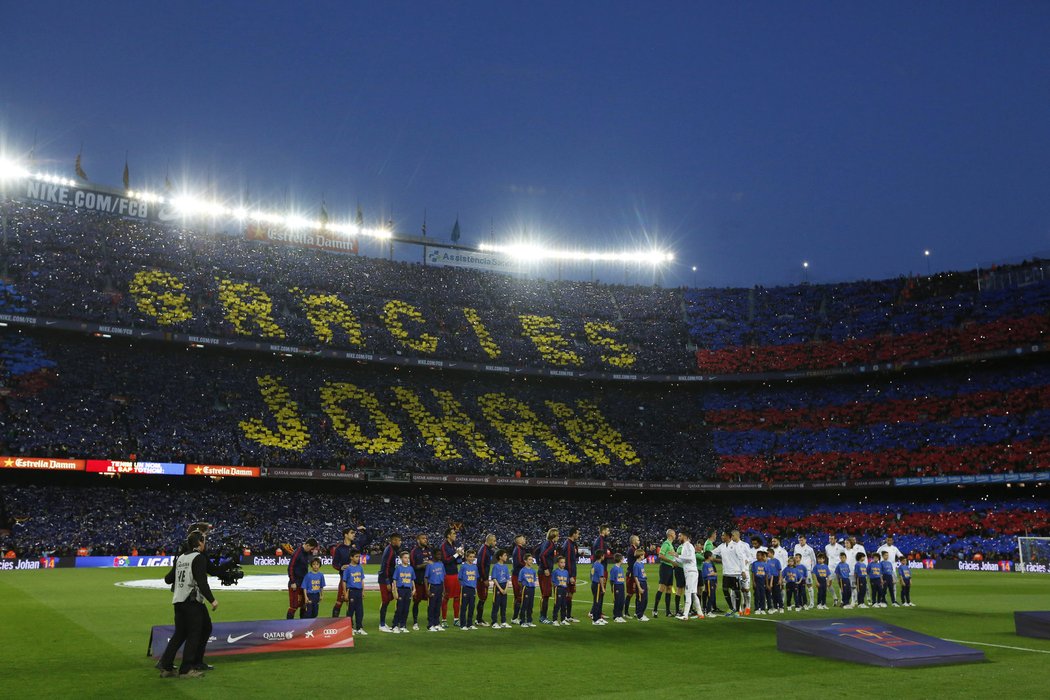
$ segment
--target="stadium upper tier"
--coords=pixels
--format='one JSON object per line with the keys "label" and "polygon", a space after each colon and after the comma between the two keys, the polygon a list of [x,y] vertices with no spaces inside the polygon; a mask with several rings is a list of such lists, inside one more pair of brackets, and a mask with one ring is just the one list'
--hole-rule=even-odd
{"label": "stadium upper tier", "polygon": [[533,280],[460,268],[426,266],[249,240],[243,236],[177,228],[62,207],[9,200],[2,204],[6,231],[0,268],[0,312],[236,339],[246,339],[401,356],[549,369],[679,375],[699,372],[706,375],[817,369],[948,357],[1042,343],[1050,330],[1050,283],[1040,276],[1024,287],[986,284],[979,291],[977,273],[940,275],[932,278],[752,289],[668,289],[583,282]]}
{"label": "stadium upper tier", "polygon": [[360,363],[339,363],[6,328],[0,336],[0,454],[279,467],[346,468],[407,473],[593,478],[632,481],[686,481],[773,482],[1006,473],[1045,469],[1050,460],[1050,363],[1035,358],[868,377],[815,379],[802,382],[733,383],[721,385],[615,384],[386,368]]}

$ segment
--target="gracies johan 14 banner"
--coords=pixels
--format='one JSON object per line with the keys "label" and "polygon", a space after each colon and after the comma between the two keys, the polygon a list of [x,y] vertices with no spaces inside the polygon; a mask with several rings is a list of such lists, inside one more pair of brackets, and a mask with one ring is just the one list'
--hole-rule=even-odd
{"label": "gracies johan 14 banner", "polygon": [[[352,620],[348,618],[318,618],[305,620],[270,620],[215,623],[206,652],[208,656],[324,649],[352,648],[354,644]],[[174,625],[152,626],[147,654],[155,658],[160,658],[175,630]]]}

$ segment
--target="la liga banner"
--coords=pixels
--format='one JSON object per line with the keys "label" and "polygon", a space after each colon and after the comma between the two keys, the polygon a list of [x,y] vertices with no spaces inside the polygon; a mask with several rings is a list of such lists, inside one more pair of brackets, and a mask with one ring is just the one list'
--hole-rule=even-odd
{"label": "la liga banner", "polygon": [[[268,620],[215,623],[207,648],[207,656],[296,651],[307,650],[352,648],[354,644],[352,620],[348,618],[318,618],[303,620]],[[174,625],[152,626],[146,655],[158,658],[162,655],[169,640],[175,632]]]}

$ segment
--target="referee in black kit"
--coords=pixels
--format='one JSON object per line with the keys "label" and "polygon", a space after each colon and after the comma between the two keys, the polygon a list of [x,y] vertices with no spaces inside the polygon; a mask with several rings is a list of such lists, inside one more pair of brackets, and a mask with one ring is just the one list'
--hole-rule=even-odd
{"label": "referee in black kit", "polygon": [[[172,586],[175,624],[175,633],[169,641],[158,665],[162,678],[171,677],[190,678],[203,677],[203,657],[211,629],[211,620],[205,601],[211,605],[212,610],[216,609],[218,604],[213,595],[207,580],[206,558],[203,554],[205,547],[205,536],[202,532],[195,530],[188,535],[183,552],[176,556],[173,567],[164,578],[165,582]],[[178,649],[185,643],[181,665],[177,675],[174,668],[174,659]]]}

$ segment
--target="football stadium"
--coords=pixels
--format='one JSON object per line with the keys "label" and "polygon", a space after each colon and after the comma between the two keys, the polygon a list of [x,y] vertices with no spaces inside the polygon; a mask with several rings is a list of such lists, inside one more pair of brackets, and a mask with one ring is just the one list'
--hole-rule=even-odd
{"label": "football stadium", "polygon": [[[84,145],[63,152],[59,144],[87,139],[93,117],[59,119],[63,134],[50,136],[41,92],[38,125],[12,123],[37,111],[0,107],[0,321],[0,632],[3,686],[10,696],[218,697],[340,692],[369,695],[639,697],[797,692],[832,697],[874,692],[899,697],[1045,695],[1043,668],[1050,653],[1050,260],[1039,256],[1050,209],[1026,211],[1039,236],[957,234],[958,259],[1003,247],[999,261],[943,266],[921,238],[909,272],[879,274],[846,251],[841,274],[820,272],[804,250],[786,278],[731,270],[730,257],[700,261],[727,276],[697,276],[703,230],[587,237],[433,218],[422,199],[398,203],[422,211],[421,226],[380,205],[324,192],[310,200],[243,187],[218,167],[139,170],[125,151],[114,168]],[[1032,38],[1050,15],[1021,4],[1002,7],[982,45],[994,46],[1026,12]],[[539,63],[507,59],[497,75],[526,87]],[[1047,104],[1011,82],[1002,96],[1022,114]],[[267,129],[307,129],[309,117],[284,114]],[[547,187],[514,186],[513,196],[542,200]],[[631,13],[613,4],[609,21],[625,32]],[[699,196],[713,211],[748,199]],[[984,21],[970,6],[961,19],[978,36]],[[1046,134],[1023,147],[1050,155]],[[960,35],[944,29],[943,47],[958,47]],[[951,12],[943,5],[927,9],[931,23]],[[517,18],[542,23],[552,7]]]}

